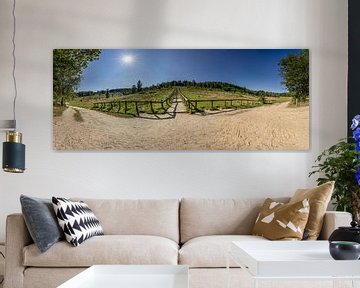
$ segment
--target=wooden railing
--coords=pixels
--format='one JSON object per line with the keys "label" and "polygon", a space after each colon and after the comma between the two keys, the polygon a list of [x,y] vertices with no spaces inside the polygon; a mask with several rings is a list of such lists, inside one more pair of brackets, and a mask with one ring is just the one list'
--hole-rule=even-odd
{"label": "wooden railing", "polygon": [[[93,103],[93,109],[109,112],[129,114],[127,113],[132,105],[135,109],[135,113],[138,118],[140,115],[140,109],[147,105],[148,105],[151,110],[145,113],[152,114],[157,114],[154,108],[154,104],[159,104],[164,112],[171,106],[173,97],[177,96],[176,95],[176,89],[170,95],[165,98],[161,100],[121,100],[105,101],[101,101]],[[167,107],[164,106],[167,105]]]}
{"label": "wooden railing", "polygon": [[[139,117],[141,112],[145,109],[147,114],[158,114],[159,112],[155,110],[154,106],[159,105],[164,113],[171,106],[174,97],[180,96],[184,104],[187,108],[188,112],[192,113],[202,111],[204,110],[200,107],[202,103],[209,103],[208,107],[211,111],[220,108],[225,109],[237,109],[250,108],[262,105],[263,104],[272,104],[276,102],[269,99],[263,99],[261,102],[260,99],[244,99],[238,98],[216,99],[204,99],[196,100],[190,99],[185,95],[182,92],[179,88],[175,88],[167,97],[161,100],[124,100],[102,101],[93,103],[93,109],[109,112],[117,113],[130,114]],[[129,113],[129,111],[133,111],[133,113]],[[219,102],[221,104],[219,108]]]}
{"label": "wooden railing", "polygon": [[[198,104],[207,102],[210,103],[210,109],[213,110],[216,108],[216,103],[220,103],[224,104],[220,107],[225,109],[232,108],[241,108],[245,106],[245,108],[258,106],[262,104],[273,104],[275,102],[270,100],[266,100],[265,99],[263,103],[258,99],[241,99],[237,98],[219,99],[206,99],[196,100],[190,99],[185,95],[184,95],[180,89],[178,89],[178,93],[179,93],[185,105],[191,114],[194,111],[201,111],[201,110]],[[238,105],[234,105],[234,102],[238,103],[236,104]]]}

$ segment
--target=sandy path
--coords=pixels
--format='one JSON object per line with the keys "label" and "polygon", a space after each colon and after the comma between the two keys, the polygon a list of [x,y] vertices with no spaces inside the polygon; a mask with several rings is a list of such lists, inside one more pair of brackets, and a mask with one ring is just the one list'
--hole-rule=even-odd
{"label": "sandy path", "polygon": [[[75,122],[73,115],[75,111],[72,107],[68,108],[61,117],[54,117],[54,148],[61,150],[122,150],[126,149],[135,150],[139,149],[148,150],[251,150],[305,150],[309,148],[309,107],[287,108],[288,103],[282,103],[250,109],[237,110],[205,116],[177,112],[176,117],[158,120],[139,118],[121,118],[108,115],[96,111],[78,108],[85,122]],[[180,100],[175,109],[179,112],[184,108]]]}
{"label": "sandy path", "polygon": [[186,113],[186,107],[181,99],[181,96],[180,98],[179,93],[177,93],[175,99],[174,98],[173,102],[175,105],[175,112],[178,113]]}

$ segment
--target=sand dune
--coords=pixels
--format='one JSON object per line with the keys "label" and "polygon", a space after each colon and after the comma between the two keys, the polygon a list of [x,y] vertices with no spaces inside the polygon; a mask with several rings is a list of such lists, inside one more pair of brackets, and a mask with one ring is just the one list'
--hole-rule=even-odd
{"label": "sand dune", "polygon": [[54,117],[54,148],[60,150],[185,150],[304,150],[309,149],[309,107],[287,108],[288,103],[283,103],[249,109],[237,110],[205,116],[177,112],[174,118],[155,120],[140,118],[121,118],[108,115],[96,111],[78,108],[84,121],[76,122],[73,117],[74,109],[70,107],[59,117]]}

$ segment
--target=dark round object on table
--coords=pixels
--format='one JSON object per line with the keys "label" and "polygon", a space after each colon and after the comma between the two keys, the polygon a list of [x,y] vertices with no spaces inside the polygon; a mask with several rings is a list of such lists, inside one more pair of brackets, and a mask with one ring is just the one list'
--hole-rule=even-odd
{"label": "dark round object on table", "polygon": [[350,224],[351,226],[352,227],[357,227],[358,225],[357,221],[353,220],[353,222],[352,220]]}
{"label": "dark round object on table", "polygon": [[332,257],[336,260],[358,260],[360,256],[360,244],[356,242],[340,241],[332,241],[329,246],[329,250]]}
{"label": "dark round object on table", "polygon": [[329,238],[329,242],[334,241],[347,241],[360,243],[360,226],[359,228],[357,221],[353,221],[349,224],[352,226],[346,226],[340,227],[337,229],[333,231]]}

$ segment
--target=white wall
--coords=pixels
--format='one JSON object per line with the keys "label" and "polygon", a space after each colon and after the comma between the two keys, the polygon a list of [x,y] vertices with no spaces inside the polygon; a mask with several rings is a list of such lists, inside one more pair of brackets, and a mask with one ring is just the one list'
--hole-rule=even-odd
{"label": "white wall", "polygon": [[[59,1],[43,0],[19,1],[17,8],[18,29],[17,36],[18,121],[20,129],[23,133],[27,151],[27,171],[22,175],[0,173],[0,241],[4,240],[6,214],[20,210],[19,197],[21,193],[41,197],[49,197],[53,195],[105,198],[256,197],[291,195],[296,188],[313,185],[314,181],[307,178],[308,171],[319,151],[346,135],[347,10],[347,1],[331,0],[157,0],[63,0]],[[52,48],[120,48],[124,47],[142,48],[310,48],[311,55],[311,150],[303,152],[76,152],[55,152],[52,147]],[[0,119],[11,119],[11,98],[13,94],[11,78],[11,0],[2,0],[0,6]]]}

